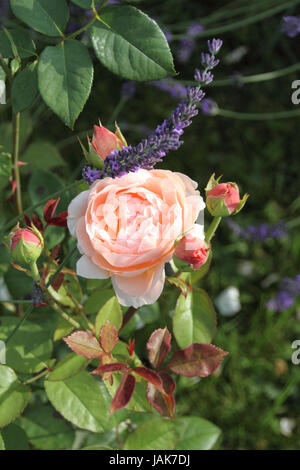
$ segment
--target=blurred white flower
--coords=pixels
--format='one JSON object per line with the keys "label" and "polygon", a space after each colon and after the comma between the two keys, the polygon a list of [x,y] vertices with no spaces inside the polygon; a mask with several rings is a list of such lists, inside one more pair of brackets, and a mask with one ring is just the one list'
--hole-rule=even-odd
{"label": "blurred white flower", "polygon": [[295,419],[291,418],[284,417],[280,419],[280,430],[281,434],[287,437],[291,436],[293,432],[293,430],[296,424]]}
{"label": "blurred white flower", "polygon": [[219,295],[215,300],[216,305],[220,313],[225,316],[231,316],[237,314],[241,310],[240,295],[239,290],[234,286],[230,286],[222,291]]}
{"label": "blurred white flower", "polygon": [[238,62],[247,54],[248,50],[248,49],[246,46],[242,45],[233,50],[229,53],[226,55],[224,60],[226,64],[233,64]]}
{"label": "blurred white flower", "polygon": [[11,298],[11,296],[8,290],[3,277],[0,277],[0,299],[1,299],[5,301],[9,301]]}

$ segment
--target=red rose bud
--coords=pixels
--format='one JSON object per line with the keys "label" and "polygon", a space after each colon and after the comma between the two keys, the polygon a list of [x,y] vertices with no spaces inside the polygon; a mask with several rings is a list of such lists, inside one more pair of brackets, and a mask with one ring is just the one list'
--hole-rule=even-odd
{"label": "red rose bud", "polygon": [[232,214],[235,215],[241,210],[245,203],[249,195],[245,194],[241,200],[240,198],[238,186],[234,183],[231,182],[227,183],[219,183],[219,177],[216,181],[213,174],[210,179],[206,188],[206,204],[209,211],[213,216],[218,217],[224,217]]}
{"label": "red rose bud", "polygon": [[31,264],[37,260],[41,254],[43,246],[43,241],[41,236],[37,229],[30,229],[18,229],[12,233],[10,243],[11,256],[14,262],[21,265],[26,265]]}
{"label": "red rose bud", "polygon": [[100,127],[95,125],[94,128],[94,132],[92,140],[92,147],[99,157],[103,160],[115,149],[121,149],[124,144],[118,135],[118,127],[116,133],[113,133],[103,126],[102,126],[100,122]]}
{"label": "red rose bud", "polygon": [[194,269],[198,269],[206,263],[208,256],[209,246],[205,242],[205,241],[190,234],[188,234],[180,240],[175,249],[175,255],[180,259],[185,262],[190,264]]}

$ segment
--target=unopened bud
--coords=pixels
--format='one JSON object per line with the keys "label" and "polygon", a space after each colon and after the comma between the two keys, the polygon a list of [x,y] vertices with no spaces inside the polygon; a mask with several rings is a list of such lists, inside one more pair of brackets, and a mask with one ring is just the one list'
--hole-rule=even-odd
{"label": "unopened bud", "polygon": [[23,229],[18,229],[12,233],[10,241],[10,246],[11,256],[14,262],[21,265],[29,265],[37,261],[37,260],[41,254],[43,246],[43,240],[40,234],[37,229],[31,229],[25,228]]}

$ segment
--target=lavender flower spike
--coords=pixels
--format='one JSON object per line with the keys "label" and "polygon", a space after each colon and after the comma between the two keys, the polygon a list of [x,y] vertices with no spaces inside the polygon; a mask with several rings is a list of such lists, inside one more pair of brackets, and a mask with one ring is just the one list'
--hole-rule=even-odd
{"label": "lavender flower spike", "polygon": [[280,287],[280,291],[271,299],[266,303],[266,307],[270,310],[275,312],[279,311],[283,311],[293,305],[295,301],[296,296],[300,295],[300,275],[298,274],[294,279],[290,278],[284,278],[281,283]]}
{"label": "lavender flower spike", "polygon": [[[85,166],[82,173],[84,179],[88,184],[92,184],[96,179],[108,177],[119,177],[130,172],[134,172],[141,168],[146,169],[151,169],[171,150],[176,150],[184,143],[180,139],[183,133],[184,128],[190,125],[193,117],[197,115],[198,111],[197,107],[205,95],[201,88],[201,83],[194,87],[190,87],[186,89],[186,97],[177,107],[168,119],[164,120],[162,124],[157,127],[153,133],[136,146],[128,146],[118,150],[114,150],[104,159],[104,168],[99,170],[93,170],[91,167]],[[205,55],[205,67],[202,74],[206,74],[210,69],[216,65],[214,53]]]}
{"label": "lavender flower spike", "polygon": [[297,36],[300,32],[300,16],[285,16],[287,17],[283,17],[283,23],[282,21],[281,31],[289,37],[293,38],[293,37]]}
{"label": "lavender flower spike", "polygon": [[212,39],[212,41],[208,41],[208,48],[210,53],[213,54],[217,54],[221,48],[223,43],[223,41],[219,39]]}

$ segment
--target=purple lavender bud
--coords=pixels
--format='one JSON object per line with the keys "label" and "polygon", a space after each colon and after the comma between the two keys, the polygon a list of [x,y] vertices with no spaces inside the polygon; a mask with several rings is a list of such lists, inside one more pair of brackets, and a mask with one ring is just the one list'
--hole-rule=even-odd
{"label": "purple lavender bud", "polygon": [[285,291],[280,291],[271,299],[266,303],[266,307],[270,310],[276,312],[281,312],[292,306],[294,304],[295,298],[289,293]]}
{"label": "purple lavender bud", "polygon": [[206,85],[212,82],[214,77],[212,73],[209,71],[201,71],[198,69],[196,69],[195,72],[194,77],[195,81],[196,81],[200,84]]}
{"label": "purple lavender bud", "polygon": [[283,23],[282,21],[281,31],[289,37],[293,38],[293,37],[297,36],[300,32],[300,16],[285,16],[287,17],[283,17]]}
{"label": "purple lavender bud", "polygon": [[135,83],[136,82],[131,81],[127,81],[123,83],[121,89],[121,96],[122,98],[131,99],[134,95],[136,90]]}
{"label": "purple lavender bud", "polygon": [[33,281],[32,300],[33,305],[36,306],[37,306],[43,303],[44,301],[44,295],[42,289],[37,283]]}
{"label": "purple lavender bud", "polygon": [[212,41],[208,40],[208,48],[210,53],[214,55],[215,54],[217,54],[222,46],[223,42],[222,40],[218,39],[214,39],[210,40]]}
{"label": "purple lavender bud", "polygon": [[[173,112],[168,119],[164,120],[147,138],[142,140],[138,145],[123,147],[119,150],[115,149],[104,159],[104,167],[99,170],[95,170],[88,166],[84,167],[82,173],[85,182],[91,184],[97,179],[108,177],[116,178],[128,173],[136,171],[140,168],[147,169],[151,169],[171,150],[176,150],[184,143],[180,139],[185,128],[191,124],[192,118],[198,114],[198,106],[205,95],[201,88],[200,83],[195,87],[190,87],[186,89],[186,95]],[[207,55],[211,58],[210,54]]]}
{"label": "purple lavender bud", "polygon": [[201,53],[201,62],[203,66],[210,70],[217,66],[219,62],[220,61],[213,56],[215,55],[211,55],[208,53]]}
{"label": "purple lavender bud", "polygon": [[217,114],[218,112],[218,107],[217,103],[213,100],[209,98],[205,98],[200,104],[201,112],[202,110],[203,114],[213,116]]}
{"label": "purple lavender bud", "polygon": [[274,239],[281,238],[287,235],[288,229],[284,222],[280,222],[276,224],[271,225],[266,223],[258,225],[250,225],[246,227],[240,227],[234,222],[227,220],[226,222],[233,232],[242,238],[254,241],[264,242],[270,239]]}
{"label": "purple lavender bud", "polygon": [[99,170],[94,170],[89,166],[85,165],[87,166],[84,166],[82,172],[82,176],[84,180],[85,183],[91,185],[95,180],[100,178],[100,174]]}
{"label": "purple lavender bud", "polygon": [[191,37],[195,37],[196,36],[202,32],[203,32],[204,28],[202,25],[196,22],[193,22],[188,28],[186,32],[187,36]]}

